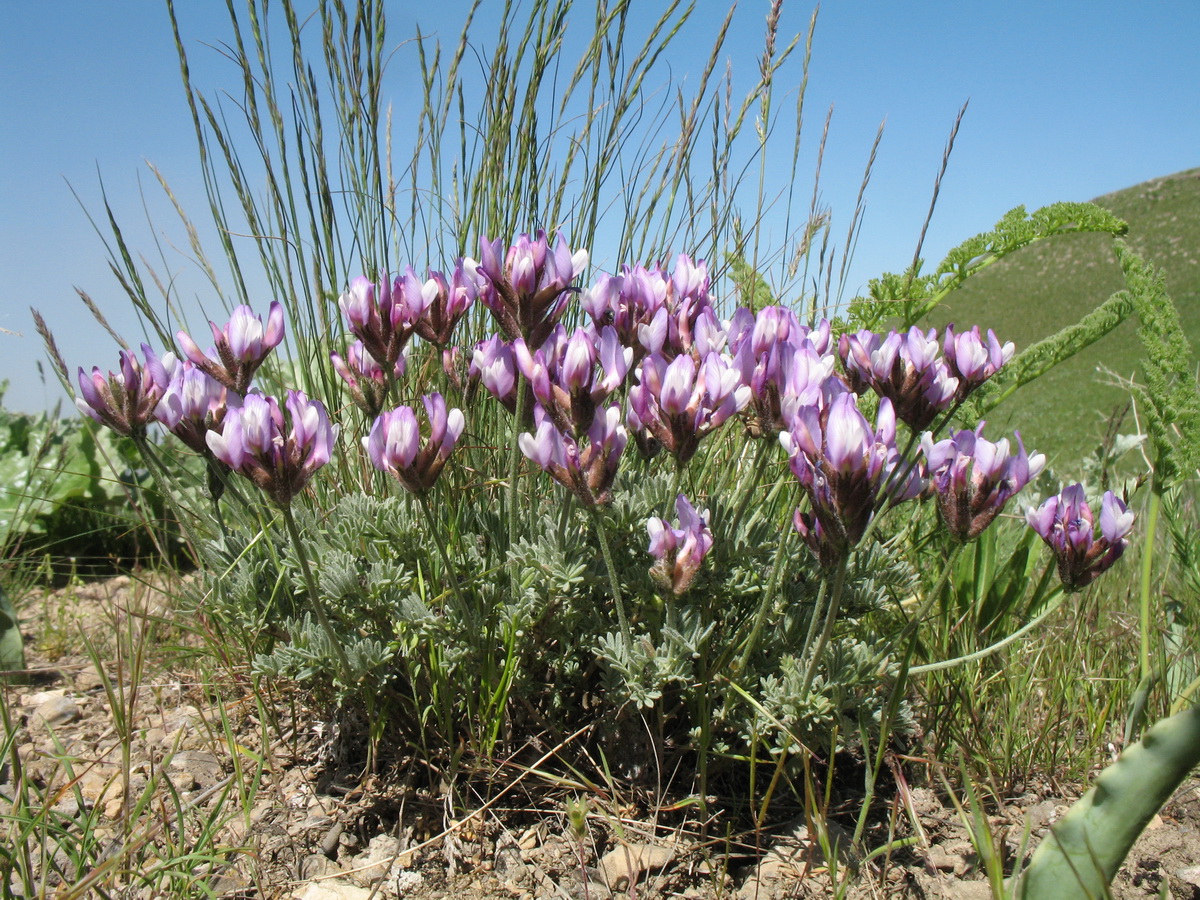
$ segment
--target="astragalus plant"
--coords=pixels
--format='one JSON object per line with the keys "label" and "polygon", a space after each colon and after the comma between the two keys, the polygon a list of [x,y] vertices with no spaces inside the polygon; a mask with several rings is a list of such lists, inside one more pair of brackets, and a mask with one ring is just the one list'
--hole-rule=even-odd
{"label": "astragalus plant", "polygon": [[[189,532],[202,572],[195,610],[244,647],[254,676],[299,681],[347,727],[366,721],[370,748],[412,749],[427,761],[517,759],[550,742],[568,767],[583,759],[608,777],[651,778],[687,771],[682,790],[706,804],[714,777],[728,773],[735,785],[765,759],[780,779],[814,751],[861,750],[876,774],[887,742],[913,724],[903,685],[929,615],[938,613],[961,550],[1015,516],[1015,496],[1041,473],[1046,459],[980,421],[986,400],[1045,369],[987,330],[921,330],[917,314],[989,262],[1033,241],[1076,230],[1119,232],[1122,223],[1085,204],[1008,215],[993,232],[958,247],[933,275],[886,276],[840,320],[828,306],[833,262],[829,215],[815,208],[769,253],[754,232],[764,187],[727,178],[772,150],[771,92],[798,42],[778,43],[781,3],[771,5],[758,81],[740,102],[714,74],[728,22],[722,24],[693,94],[656,102],[648,90],[691,11],[673,4],[636,39],[630,3],[506,5],[497,32],[466,31],[446,62],[426,37],[415,41],[424,96],[410,157],[392,144],[383,103],[389,44],[381,4],[325,3],[305,21],[285,2],[280,23],[254,2],[228,46],[243,78],[238,107],[256,138],[254,160],[241,156],[223,111],[191,82],[183,38],[178,47],[230,289],[196,239],[192,248],[232,315],[207,351],[147,298],[117,231],[122,279],[165,350],[122,355],[122,373],[78,377],[82,409],[108,427],[128,429],[151,458],[169,450],[146,432],[154,418],[206,461],[208,477],[196,486],[161,479]],[[1124,507],[1105,499],[1101,533],[1108,549],[1063,561],[1057,512],[1030,513],[1075,589],[1096,574],[1128,530]],[[1044,577],[1018,598],[1036,616],[1057,598]],[[1060,357],[1103,332],[1091,325],[1051,343]],[[757,273],[778,260],[784,289],[777,300]],[[579,61],[567,65],[565,35],[583,21]],[[286,36],[286,62],[272,55],[268,34]],[[793,277],[809,264],[822,271],[810,289]],[[665,103],[672,117],[641,118],[651,102]],[[482,60],[482,79],[467,79],[463,59]],[[1082,530],[1070,523],[1065,541],[1082,547]],[[266,287],[250,288],[252,258]]]}

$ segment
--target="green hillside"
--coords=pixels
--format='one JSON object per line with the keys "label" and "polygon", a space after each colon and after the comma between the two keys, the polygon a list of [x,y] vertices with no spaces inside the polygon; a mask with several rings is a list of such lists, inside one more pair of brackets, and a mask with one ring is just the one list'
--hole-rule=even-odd
{"label": "green hillside", "polygon": [[[1082,234],[1056,237],[1024,248],[973,277],[929,318],[932,324],[954,323],[993,328],[1001,340],[1013,340],[1019,350],[1077,320],[1124,286],[1108,235]],[[997,438],[1005,430],[1020,429],[1028,447],[1046,451],[1054,468],[1066,475],[1078,468],[1077,459],[1097,446],[1109,416],[1128,402],[1128,393],[1107,383],[1113,378],[1100,370],[1104,366],[1127,379],[1138,374],[1141,347],[1136,335],[1136,322],[1131,320],[1078,356],[1043,377],[991,412],[987,434]],[[1200,169],[1193,169],[1146,182],[1093,200],[1129,223],[1128,245],[1165,274],[1168,290],[1178,309],[1194,353],[1200,345]],[[1131,416],[1120,429],[1123,433],[1137,430]]]}

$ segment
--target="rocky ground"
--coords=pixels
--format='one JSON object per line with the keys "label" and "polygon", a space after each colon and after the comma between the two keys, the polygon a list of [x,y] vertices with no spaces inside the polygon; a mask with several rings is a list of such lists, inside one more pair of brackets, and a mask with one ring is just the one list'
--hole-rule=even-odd
{"label": "rocky ground", "polygon": [[[816,835],[801,818],[752,834],[732,835],[722,826],[702,833],[696,818],[659,815],[598,795],[575,820],[537,772],[498,769],[486,799],[463,787],[432,790],[428,771],[417,778],[412,766],[386,767],[370,778],[330,757],[330,726],[317,720],[296,696],[256,698],[235,660],[221,667],[205,662],[203,633],[181,625],[166,596],[143,583],[121,578],[26,599],[21,609],[31,671],[28,683],[5,688],[7,753],[0,769],[0,846],[0,877],[15,858],[25,860],[25,880],[12,874],[0,890],[3,896],[295,898],[305,900],[479,898],[601,900],[612,897],[771,900],[841,896],[849,898],[986,898],[992,896],[979,850],[949,798],[925,787],[906,790],[897,805],[897,835],[914,838],[910,846],[864,861],[830,850],[842,834],[835,825]],[[1142,836],[1113,887],[1117,900],[1166,896],[1200,900],[1200,780],[1183,787]],[[1040,840],[1071,800],[1032,791],[988,810],[987,829],[1006,872]],[[21,798],[50,807],[44,815],[19,808]]]}

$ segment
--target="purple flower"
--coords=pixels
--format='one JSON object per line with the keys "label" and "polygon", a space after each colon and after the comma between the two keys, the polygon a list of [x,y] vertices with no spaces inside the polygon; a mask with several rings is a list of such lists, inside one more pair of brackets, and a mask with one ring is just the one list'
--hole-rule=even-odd
{"label": "purple flower", "polygon": [[374,468],[393,474],[409,492],[421,494],[432,488],[465,427],[465,419],[460,409],[448,409],[442,396],[436,392],[422,397],[430,433],[423,443],[416,414],[411,407],[403,405],[376,418],[368,436],[362,440]]}
{"label": "purple flower", "polygon": [[279,301],[271,301],[266,327],[250,307],[243,305],[236,306],[224,328],[218,328],[214,322],[209,322],[216,347],[205,354],[186,332],[179,330],[176,337],[186,357],[195,365],[227,388],[239,394],[246,394],[255,373],[273,349],[282,341],[284,334],[283,309]]}
{"label": "purple flower", "polygon": [[951,324],[945,329],[944,348],[944,357],[951,375],[959,379],[955,397],[956,401],[961,401],[1009,362],[1016,349],[1011,341],[1002,346],[990,328],[987,333],[986,347],[977,325],[965,333],[956,335]]}
{"label": "purple flower", "polygon": [[[335,352],[330,354],[331,361],[337,373],[348,386],[354,403],[370,417],[378,416],[387,397],[390,381],[383,367],[369,352],[361,340],[357,340],[349,347],[345,359]],[[392,369],[393,379],[403,376],[406,366],[406,358],[402,353],[397,359]]]}
{"label": "purple flower", "polygon": [[531,353],[523,340],[517,339],[512,346],[518,366],[530,385],[534,398],[546,411],[559,429],[579,437],[591,426],[596,408],[624,383],[633,357],[633,349],[622,347],[613,326],[605,326],[598,335],[593,327],[580,327],[569,337],[560,323],[541,348]]}
{"label": "purple flower", "polygon": [[828,349],[828,321],[823,321],[816,332],[799,324],[793,313],[780,307],[766,307],[754,318],[740,309],[731,322],[731,345],[736,347],[734,361],[743,382],[752,389],[747,428],[752,436],[771,438],[788,429],[792,417],[799,406],[819,404],[834,366],[833,358],[817,348],[821,345]]}
{"label": "purple flower", "polygon": [[709,278],[704,260],[695,262],[685,254],[680,254],[670,278],[659,268],[647,269],[639,266],[630,273],[635,289],[642,297],[641,312],[636,328],[637,341],[640,346],[636,353],[639,357],[648,353],[661,355],[669,361],[682,354],[691,354],[698,363],[710,352],[721,352],[727,341],[727,335],[715,313],[709,291]]}
{"label": "purple flower", "polygon": [[1055,552],[1061,582],[1067,590],[1078,590],[1088,585],[1120,558],[1129,542],[1125,537],[1130,533],[1135,516],[1110,490],[1103,495],[1100,519],[1100,536],[1095,536],[1093,513],[1086,501],[1083,486],[1077,483],[1064,488],[1060,494],[1048,499],[1037,509],[1029,508],[1026,513],[1027,522]]}
{"label": "purple flower", "polygon": [[512,414],[516,408],[517,363],[512,344],[505,341],[499,334],[477,344],[474,350],[468,374],[469,379],[479,379],[487,390]]}
{"label": "purple flower", "polygon": [[120,351],[120,372],[103,375],[96,366],[89,377],[80,366],[77,378],[81,396],[75,399],[76,406],[84,414],[121,435],[139,437],[145,434],[148,424],[153,421],[156,408],[167,390],[170,382],[168,370],[176,365],[174,355],[168,353],[160,360],[146,343],[141,345],[145,362],[144,366],[132,351]]}
{"label": "purple flower", "polygon": [[686,463],[696,452],[702,439],[713,432],[751,401],[751,388],[741,383],[739,371],[717,352],[710,352],[698,367],[690,355],[681,355],[669,362],[660,354],[652,354],[643,361],[639,370],[639,382],[629,393],[630,410],[629,423],[631,428],[644,428],[682,463]]}
{"label": "purple flower", "polygon": [[598,329],[608,326],[613,327],[622,346],[633,350],[631,365],[635,365],[648,352],[639,339],[640,330],[652,322],[657,312],[664,307],[669,282],[660,269],[650,270],[639,264],[634,267],[624,267],[621,275],[602,274],[591,288],[582,293],[580,303]]}
{"label": "purple flower", "polygon": [[415,332],[423,339],[444,350],[451,341],[455,327],[477,298],[481,279],[477,271],[477,263],[468,257],[458,261],[449,284],[441,272],[431,271],[429,279],[421,289],[429,299],[422,316],[414,323]]}
{"label": "purple flower", "polygon": [[612,502],[611,487],[617,471],[620,457],[627,443],[628,435],[621,423],[620,405],[614,404],[605,409],[598,410],[586,434],[587,444],[582,444],[573,437],[558,430],[550,417],[540,405],[535,405],[534,414],[536,429],[534,433],[524,433],[519,436],[519,446],[524,455],[574,493],[583,505],[590,507],[604,506]]}
{"label": "purple flower", "polygon": [[155,410],[155,417],[164,427],[191,449],[205,456],[212,455],[207,443],[208,431],[221,432],[228,409],[240,407],[242,398],[218,382],[189,360],[175,362],[168,386]]}
{"label": "purple flower", "polygon": [[586,250],[571,251],[561,233],[553,252],[544,231],[539,231],[535,239],[521,233],[505,254],[502,240],[480,240],[480,258],[476,270],[479,276],[479,299],[493,314],[503,333],[511,340],[522,338],[532,350],[540,347],[566,310],[572,282],[587,267],[588,255]]}
{"label": "purple flower", "polygon": [[939,347],[934,328],[924,335],[915,325],[905,334],[893,331],[884,338],[866,329],[855,334],[844,333],[839,340],[838,351],[846,371],[851,389],[860,393],[868,387],[879,395],[890,399],[899,419],[916,431],[927,428],[937,416],[954,402],[960,381],[951,374],[950,366],[938,356]]}
{"label": "purple flower", "polygon": [[378,362],[385,374],[395,367],[418,322],[440,290],[440,283],[435,279],[421,283],[412,268],[408,267],[405,273],[392,281],[383,273],[378,284],[363,276],[354,278],[338,302],[352,334],[361,341],[367,353]]}
{"label": "purple flower", "polygon": [[685,592],[694,580],[705,556],[713,546],[714,539],[709,526],[709,510],[698,512],[682,493],[676,499],[677,527],[673,527],[661,518],[653,517],[647,521],[647,530],[650,538],[649,551],[658,561],[651,569],[651,575],[665,589],[669,589],[677,596]]}
{"label": "purple flower", "polygon": [[340,427],[330,424],[324,405],[316,400],[310,400],[303,391],[290,390],[285,401],[286,415],[274,397],[251,393],[244,398],[241,407],[228,410],[222,432],[209,431],[206,436],[207,444],[216,458],[255,483],[280,507],[287,507],[320,467],[329,462]]}
{"label": "purple flower", "polygon": [[779,434],[779,441],[789,455],[789,464],[811,502],[811,512],[797,514],[797,529],[824,562],[835,561],[861,539],[882,497],[894,504],[917,496],[924,484],[919,474],[901,460],[895,445],[895,418],[889,399],[881,398],[875,430],[856,407],[857,395],[832,391],[833,399],[822,406],[802,406],[797,409],[790,430]]}
{"label": "purple flower", "polygon": [[954,538],[964,542],[974,539],[1000,514],[1008,500],[1041,472],[1045,465],[1046,457],[1038,452],[1028,457],[1018,432],[1016,436],[1018,453],[1010,457],[1008,439],[1002,439],[994,443],[982,438],[983,423],[974,430],[959,431],[949,438],[934,444],[930,433],[923,434],[921,444],[932,484],[938,495],[938,505],[943,521]]}

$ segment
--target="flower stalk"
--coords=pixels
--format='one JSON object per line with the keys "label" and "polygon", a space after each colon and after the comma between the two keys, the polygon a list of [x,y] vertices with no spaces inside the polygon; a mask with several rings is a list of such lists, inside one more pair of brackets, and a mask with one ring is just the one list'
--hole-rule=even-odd
{"label": "flower stalk", "polygon": [[606,568],[621,633],[628,641],[632,636],[630,625],[621,590],[619,577],[613,559],[602,512],[599,508],[593,505],[587,507],[600,545],[602,555]]}
{"label": "flower stalk", "polygon": [[351,665],[343,647],[342,639],[335,630],[326,612],[316,579],[313,574],[303,540],[289,505],[280,505],[279,508],[295,553],[300,565],[306,591],[309,595],[311,606],[320,626],[334,650],[339,663],[343,683],[350,687],[353,682]]}

